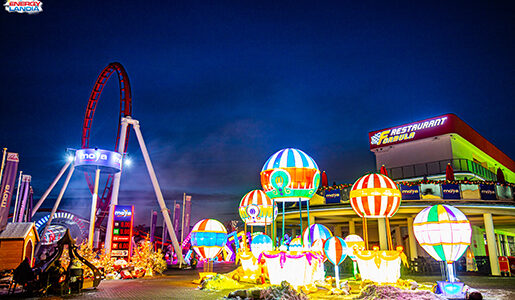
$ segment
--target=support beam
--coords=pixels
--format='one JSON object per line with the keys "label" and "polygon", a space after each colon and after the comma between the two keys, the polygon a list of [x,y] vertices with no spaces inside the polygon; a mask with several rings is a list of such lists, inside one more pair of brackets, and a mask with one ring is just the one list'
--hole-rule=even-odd
{"label": "support beam", "polygon": [[[48,220],[45,227],[40,236],[40,238],[42,241],[44,237],[46,233],[46,232],[50,226],[53,218],[64,194],[74,171],[74,166],[72,165],[68,172],[67,176],[58,196],[52,210]],[[34,253],[37,254],[42,243],[40,243],[42,242],[38,243]]]}
{"label": "support beam", "polygon": [[315,224],[315,217],[312,213],[309,217],[308,221],[310,222],[308,224],[312,225]]}
{"label": "support beam", "polygon": [[497,245],[495,237],[494,227],[492,215],[491,213],[487,213],[483,214],[485,230],[487,241],[488,251],[491,269],[491,275],[496,276],[500,276],[500,269],[498,259]]}
{"label": "support beam", "polygon": [[114,207],[116,205],[118,205],[119,189],[120,187],[121,175],[123,171],[125,143],[128,124],[128,118],[122,118],[121,122],[121,126],[120,137],[118,147],[118,153],[122,154],[122,159],[120,172],[114,174],[113,185],[109,207],[109,212],[106,232],[105,241],[105,248],[108,253],[110,251],[113,231]]}
{"label": "support beam", "polygon": [[334,230],[333,234],[336,236],[341,237],[343,238],[342,233],[342,225],[336,225],[334,226]]}
{"label": "support beam", "polygon": [[395,229],[395,244],[393,246],[394,250],[397,246],[403,246],[402,238],[401,233],[401,226],[396,226]]}
{"label": "support beam", "polygon": [[413,217],[410,217],[407,219],[408,223],[408,227],[409,243],[409,247],[410,259],[415,259],[418,257],[417,248],[417,242],[415,238],[413,227],[413,221],[414,221]]}
{"label": "support beam", "polygon": [[380,248],[382,250],[388,250],[387,234],[386,223],[385,218],[379,218],[378,221],[378,233]]}
{"label": "support beam", "polygon": [[349,220],[349,234],[354,234],[356,233],[355,226],[355,221],[353,220]]}
{"label": "support beam", "polygon": [[71,164],[71,161],[67,161],[67,162],[62,168],[54,180],[49,187],[45,192],[38,202],[34,207],[32,210],[32,214],[31,217],[33,217],[49,194],[55,186],[62,176],[66,170]]}
{"label": "support beam", "polygon": [[134,129],[141,151],[143,155],[144,159],[156,196],[168,230],[168,233],[172,241],[173,247],[177,255],[178,261],[180,265],[185,264],[185,262],[182,253],[182,249],[179,244],[171,221],[168,208],[166,206],[158,181],[147,150],[140,128],[139,122],[136,120],[127,118]]}

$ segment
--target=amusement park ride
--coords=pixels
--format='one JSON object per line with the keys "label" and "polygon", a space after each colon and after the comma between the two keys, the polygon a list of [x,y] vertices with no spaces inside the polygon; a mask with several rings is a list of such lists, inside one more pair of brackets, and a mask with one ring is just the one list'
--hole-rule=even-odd
{"label": "amusement park ride", "polygon": [[[107,230],[105,241],[106,250],[112,250],[111,246],[113,231],[114,209],[118,202],[121,175],[125,155],[127,150],[130,128],[134,129],[152,184],[155,193],[174,249],[178,259],[178,264],[184,264],[184,259],[168,211],[141,131],[139,121],[131,117],[132,109],[132,97],[128,74],[120,63],[114,62],[105,67],[97,79],[88,101],[82,132],[81,149],[75,150],[75,159],[67,161],[33,209],[32,216],[36,213],[64,173],[68,170],[64,183],[59,193],[41,236],[45,235],[55,215],[73,173],[76,168],[84,171],[87,184],[92,194],[92,203],[88,244],[92,246],[95,230],[99,228],[108,214]],[[119,121],[114,152],[110,151],[90,148],[90,137],[94,114],[103,89],[111,75],[116,72],[118,77],[120,92],[120,104]],[[98,194],[99,178],[101,173],[107,174],[107,181],[101,195]],[[95,171],[94,181],[89,171]]]}

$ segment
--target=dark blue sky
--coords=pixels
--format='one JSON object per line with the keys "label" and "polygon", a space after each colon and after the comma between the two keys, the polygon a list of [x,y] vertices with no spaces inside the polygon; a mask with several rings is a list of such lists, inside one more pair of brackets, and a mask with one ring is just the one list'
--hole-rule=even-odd
{"label": "dark blue sky", "polygon": [[[224,220],[237,217],[237,206],[241,197],[251,189],[260,188],[259,171],[269,156],[283,147],[296,147],[310,154],[333,181],[349,183],[376,167],[367,141],[369,131],[451,112],[455,113],[511,157],[515,157],[514,127],[515,71],[515,9],[512,1],[427,4],[411,3],[388,4],[358,1],[313,2],[293,1],[218,1],[189,3],[110,1],[55,2],[43,1],[43,12],[37,15],[0,13],[1,60],[0,81],[2,104],[0,111],[0,146],[20,153],[22,171],[32,175],[37,199],[43,193],[64,162],[64,150],[68,147],[80,147],[81,128],[87,101],[96,77],[109,62],[120,61],[129,73],[133,94],[133,117],[139,120],[167,200],[181,199],[183,191],[193,194],[193,221],[208,217]],[[128,151],[136,164],[123,175],[121,203],[138,205],[138,223],[147,221],[151,207],[158,208],[133,134]],[[91,145],[109,149],[114,146],[119,101],[117,81],[111,80],[104,91],[94,119]],[[87,217],[90,203],[83,176],[76,174],[62,206]]]}

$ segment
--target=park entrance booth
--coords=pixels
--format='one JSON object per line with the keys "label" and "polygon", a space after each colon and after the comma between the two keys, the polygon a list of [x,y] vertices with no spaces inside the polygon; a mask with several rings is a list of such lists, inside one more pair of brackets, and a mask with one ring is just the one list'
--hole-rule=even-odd
{"label": "park entrance booth", "polygon": [[9,223],[4,231],[0,232],[0,270],[15,269],[27,257],[32,267],[33,266],[34,260],[34,249],[39,240],[39,236],[34,223],[32,222],[23,222],[19,223]]}

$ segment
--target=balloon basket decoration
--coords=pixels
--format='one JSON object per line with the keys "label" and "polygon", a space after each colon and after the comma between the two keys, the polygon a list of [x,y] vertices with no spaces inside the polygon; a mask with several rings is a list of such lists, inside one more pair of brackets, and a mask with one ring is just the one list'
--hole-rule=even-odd
{"label": "balloon basket decoration", "polygon": [[386,250],[381,250],[377,247],[374,247],[373,250],[362,250],[354,251],[362,280],[370,280],[379,283],[396,283],[400,278],[400,273],[401,261],[407,262],[405,255],[403,254],[403,250],[401,246],[398,246],[396,250],[392,251]]}
{"label": "balloon basket decoration", "polygon": [[270,284],[275,285],[280,285],[282,281],[286,281],[294,287],[298,288],[304,286],[314,285],[316,278],[316,274],[319,267],[323,262],[323,257],[320,253],[309,251],[267,251],[262,253],[265,262],[269,273]]}

